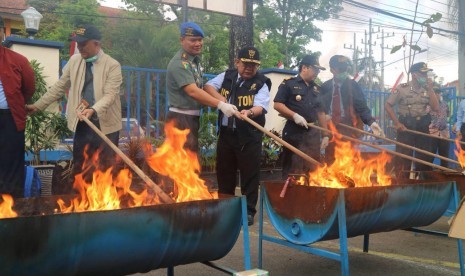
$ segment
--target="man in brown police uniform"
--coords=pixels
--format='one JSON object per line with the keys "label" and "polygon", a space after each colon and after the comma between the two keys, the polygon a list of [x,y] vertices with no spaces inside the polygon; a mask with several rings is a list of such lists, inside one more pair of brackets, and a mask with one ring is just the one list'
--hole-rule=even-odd
{"label": "man in brown police uniform", "polygon": [[[427,77],[427,72],[432,70],[423,61],[412,65],[409,71],[412,77],[412,80],[399,86],[394,93],[391,94],[386,102],[385,107],[386,111],[392,120],[397,131],[397,141],[427,151],[431,151],[431,138],[421,135],[415,134],[405,131],[406,129],[422,132],[428,134],[431,121],[431,117],[427,108],[429,105],[433,111],[437,111],[439,104],[437,98],[434,93],[432,80]],[[410,171],[411,160],[403,158],[399,158],[396,162],[396,172]],[[415,151],[415,157],[422,160],[432,163],[433,157]],[[400,146],[396,146],[396,151],[413,157],[413,150]],[[415,171],[429,171],[432,167],[419,163],[415,163]],[[397,104],[398,110],[398,116],[395,115],[394,108]]]}

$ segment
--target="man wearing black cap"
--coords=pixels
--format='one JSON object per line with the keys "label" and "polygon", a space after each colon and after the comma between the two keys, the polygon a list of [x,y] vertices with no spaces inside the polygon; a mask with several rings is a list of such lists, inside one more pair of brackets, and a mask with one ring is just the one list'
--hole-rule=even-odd
{"label": "man wearing black cap", "polygon": [[[305,55],[299,65],[299,73],[296,77],[292,77],[284,80],[279,87],[276,95],[274,99],[274,107],[287,121],[283,130],[283,139],[290,144],[299,149],[317,161],[320,162],[320,151],[328,145],[329,137],[327,133],[322,134],[323,138],[320,145],[320,131],[308,127],[307,123],[313,123],[318,121],[321,127],[327,128],[323,106],[319,97],[319,87],[314,81],[321,70],[326,70],[319,63],[317,55]],[[282,176],[283,180],[292,175],[306,175],[316,167],[286,148],[283,148],[282,159]]]}
{"label": "man wearing black cap", "polygon": [[[366,100],[361,88],[356,81],[349,77],[349,73],[351,69],[351,62],[348,57],[340,55],[334,55],[329,62],[330,68],[333,78],[325,82],[321,88],[321,96],[326,109],[326,113],[331,116],[331,120],[340,134],[358,137],[358,133],[356,133],[338,125],[341,124],[363,128],[363,124],[370,126],[375,135],[384,136],[383,131],[372,116],[371,111],[367,105]],[[325,151],[325,155],[326,163],[330,165],[335,161],[335,151],[336,143],[331,141]]]}
{"label": "man wearing black cap", "polygon": [[75,133],[73,144],[73,179],[76,174],[81,173],[84,159],[84,148],[88,147],[87,154],[92,156],[98,149],[102,149],[99,156],[101,170],[105,170],[115,162],[115,155],[113,150],[84,122],[79,119],[77,108],[81,103],[86,102],[89,106],[79,114],[87,117],[116,145],[119,139],[119,131],[122,127],[121,116],[120,88],[122,81],[121,67],[119,62],[103,52],[101,48],[101,33],[97,28],[91,25],[87,25],[76,30],[74,35],[70,39],[76,41],[79,54],[73,55],[63,69],[63,73],[59,80],[37,101],[31,105],[27,105],[28,115],[45,109],[52,103],[62,98],[69,88],[66,116],[68,121],[68,128]]}
{"label": "man wearing black cap", "polygon": [[[219,193],[234,195],[237,181],[236,177],[238,168],[240,172],[241,193],[247,197],[248,224],[252,226],[258,198],[258,192],[261,154],[262,146],[262,133],[250,124],[233,116],[226,116],[223,112],[219,112],[219,124],[220,128],[217,149],[217,157],[216,164]],[[270,79],[258,72],[260,61],[259,51],[253,47],[245,47],[240,50],[235,62],[236,69],[231,69],[220,74],[206,84],[205,89],[209,94],[220,93],[229,103],[234,104],[242,115],[247,116],[262,126],[265,126],[265,116],[269,103],[269,91],[271,87]]]}
{"label": "man wearing black cap", "polygon": [[216,107],[229,117],[233,115],[237,108],[231,104],[225,102],[225,99],[217,92],[209,94],[202,89],[203,85],[202,74],[200,63],[200,56],[203,44],[204,33],[198,25],[192,22],[186,22],[181,24],[180,31],[181,35],[180,40],[182,48],[175,55],[168,64],[166,80],[167,84],[169,107],[169,111],[167,115],[167,121],[174,121],[175,125],[178,129],[190,129],[185,147],[194,152],[198,153],[198,133],[200,125],[199,121],[201,105],[206,105],[212,107]]}
{"label": "man wearing black cap", "polygon": [[[409,72],[413,79],[407,83],[402,84],[390,95],[385,104],[386,111],[392,120],[397,131],[397,141],[421,149],[431,152],[431,138],[421,135],[413,134],[403,130],[414,130],[428,134],[431,121],[431,116],[429,113],[428,104],[432,112],[437,112],[439,105],[438,100],[433,89],[433,83],[431,79],[427,77],[427,72],[432,71],[424,62],[419,62],[411,66]],[[410,171],[411,165],[411,161],[407,159],[397,158],[396,165],[396,172]],[[415,157],[431,163],[433,161],[433,157],[415,151]],[[396,146],[396,151],[413,157],[413,150],[402,147]],[[419,163],[415,163],[415,171],[429,171],[432,167]],[[397,117],[393,109],[397,105],[398,116]]]}

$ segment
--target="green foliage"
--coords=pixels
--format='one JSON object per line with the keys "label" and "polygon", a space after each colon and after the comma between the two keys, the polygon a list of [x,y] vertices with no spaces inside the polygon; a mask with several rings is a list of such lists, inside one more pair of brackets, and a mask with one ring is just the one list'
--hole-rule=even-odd
{"label": "green foliage", "polygon": [[[434,14],[433,14],[421,24],[421,31],[420,35],[415,43],[411,42],[413,41],[412,37],[411,37],[410,42],[411,43],[408,43],[406,37],[404,36],[402,44],[392,47],[391,54],[395,53],[401,49],[406,47],[407,46],[409,47],[411,51],[413,51],[415,57],[415,53],[419,53],[424,50],[417,44],[420,39],[420,38],[425,31],[427,33],[426,34],[429,38],[433,37],[433,30],[431,26],[431,24],[438,22],[442,18],[442,14],[438,12]],[[412,32],[411,36],[414,34],[413,33],[413,29],[415,25],[414,23],[412,26]],[[409,66],[414,63],[413,59],[412,59],[409,65]]]}
{"label": "green foliage", "polygon": [[[273,139],[266,135],[264,135],[262,141],[262,155],[261,166],[265,168],[276,168],[280,155],[282,151],[282,146]],[[273,129],[270,132],[277,136],[281,138],[281,134],[277,131]]]}
{"label": "green foliage", "polygon": [[341,9],[342,0],[324,0],[320,1],[310,0],[264,0],[263,5],[259,6],[255,9],[255,24],[262,34],[267,35],[264,41],[269,40],[273,44],[277,45],[281,55],[285,57],[283,61],[286,68],[292,67],[302,55],[302,53],[306,52],[305,47],[311,40],[321,40],[321,30],[316,27],[312,22],[315,20],[325,20],[329,18],[331,14],[337,14]]}
{"label": "green foliage", "polygon": [[92,24],[103,30],[104,22],[98,11],[99,4],[98,4],[97,0],[58,0],[54,1],[44,0],[29,0],[28,4],[34,7],[44,15],[44,16],[40,23],[40,30],[36,36],[39,39],[64,42],[65,46],[63,50],[61,59],[69,59],[69,48],[70,43],[68,40],[76,27],[86,24]]}
{"label": "green foliage", "polygon": [[201,164],[203,168],[210,171],[214,171],[216,166],[216,151],[217,139],[216,126],[218,118],[218,115],[216,111],[211,112],[207,112],[202,115],[200,119],[199,137],[198,142],[199,140],[200,160]]}
{"label": "green foliage", "polygon": [[[46,162],[46,160],[40,160],[40,150],[53,150],[58,143],[59,139],[71,135],[71,131],[67,127],[67,122],[62,114],[45,111],[41,111],[27,118],[25,131],[26,151],[33,154],[33,161],[30,163],[37,165],[42,161]],[[42,74],[43,69],[37,61],[33,60],[32,59],[31,64],[35,74],[35,78],[36,90],[32,98],[32,102],[37,101],[41,96],[47,92],[47,88],[45,80]]]}

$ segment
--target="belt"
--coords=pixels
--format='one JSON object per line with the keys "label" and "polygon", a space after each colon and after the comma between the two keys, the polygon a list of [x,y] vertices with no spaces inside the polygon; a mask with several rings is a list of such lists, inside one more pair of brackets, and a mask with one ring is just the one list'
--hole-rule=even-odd
{"label": "belt", "polygon": [[401,117],[408,118],[412,118],[418,121],[422,119],[424,117],[428,115],[418,116],[405,116],[401,115]]}
{"label": "belt", "polygon": [[0,109],[0,114],[10,114],[11,113],[10,109]]}
{"label": "belt", "polygon": [[198,109],[184,109],[173,107],[169,107],[169,111],[175,112],[188,115],[196,116],[200,116],[200,110]]}

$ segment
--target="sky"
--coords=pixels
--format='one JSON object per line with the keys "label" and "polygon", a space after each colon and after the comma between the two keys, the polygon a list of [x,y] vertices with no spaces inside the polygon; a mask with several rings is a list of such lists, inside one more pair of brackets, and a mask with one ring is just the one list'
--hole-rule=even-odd
{"label": "sky", "polygon": [[[331,56],[335,54],[341,54],[352,58],[353,50],[345,48],[354,48],[354,32],[356,36],[356,47],[363,50],[365,46],[361,43],[365,36],[365,31],[370,31],[368,22],[371,17],[373,25],[372,29],[375,33],[371,37],[376,44],[373,48],[373,56],[376,61],[382,61],[381,46],[380,48],[382,32],[384,29],[384,45],[390,47],[402,44],[404,34],[410,41],[412,23],[344,4],[344,11],[340,13],[339,19],[332,19],[328,21],[315,23],[323,30],[322,42],[310,42],[307,48],[313,51],[320,51],[322,55],[319,63],[327,65]],[[435,33],[430,40],[424,33],[418,42],[419,47],[428,51],[415,56],[415,62],[426,62],[437,76],[437,80],[443,79],[443,84],[456,80],[458,76],[458,52],[457,41]],[[453,28],[447,23],[452,21],[448,18],[446,0],[421,0],[418,8],[417,21],[422,22],[436,12],[440,12],[443,16],[440,22],[434,23],[432,26],[450,30]],[[413,19],[416,4],[416,0],[357,0],[359,2],[385,10],[400,16]],[[404,70],[404,53],[402,49],[393,54],[390,54],[391,49],[384,49],[385,85],[393,85],[398,77]],[[319,75],[322,80],[331,78],[331,74],[327,71]],[[418,38],[418,34],[414,34],[414,41]],[[414,29],[421,29],[418,25]]]}
{"label": "sky", "polygon": [[[321,52],[320,64],[327,68],[330,57],[336,54],[341,54],[352,58],[353,50],[346,48],[354,48],[354,32],[356,36],[356,46],[363,51],[365,46],[361,42],[365,35],[365,31],[369,31],[369,19],[372,18],[372,41],[377,43],[372,48],[375,61],[382,61],[381,44],[382,30],[385,36],[384,43],[385,47],[391,47],[401,44],[404,36],[409,40],[411,36],[410,31],[412,24],[395,18],[351,6],[343,3],[344,10],[340,13],[338,19],[332,19],[322,22],[314,22],[323,32],[321,42],[311,41],[307,46],[308,50]],[[456,80],[458,76],[458,52],[457,41],[451,39],[444,35],[435,33],[430,40],[424,33],[418,42],[419,47],[428,51],[418,54],[415,58],[415,62],[426,62],[437,76],[437,80],[442,80],[443,84]],[[453,28],[447,23],[451,21],[447,13],[447,0],[420,0],[417,15],[417,21],[422,22],[436,12],[440,12],[443,16],[440,22],[434,23],[433,26],[451,30]],[[413,19],[415,10],[416,0],[355,0],[361,3],[382,9],[400,16]],[[405,71],[404,64],[404,53],[403,48],[392,55],[389,49],[384,49],[385,85],[393,85],[400,74]],[[100,0],[101,5],[119,8],[125,5],[119,0]],[[327,69],[318,76],[324,81],[333,77]],[[418,34],[414,34],[413,38],[418,40]],[[380,74],[379,66],[376,73]],[[414,29],[421,29],[418,25]]]}

